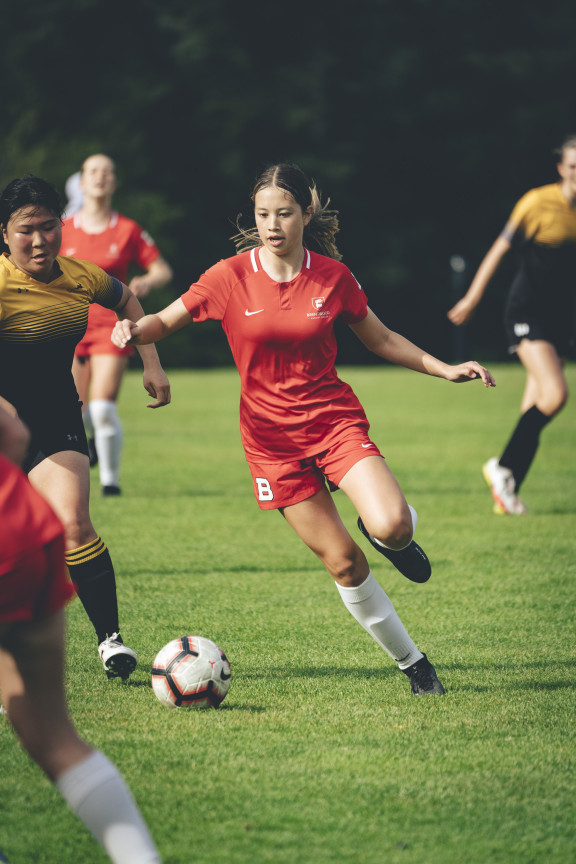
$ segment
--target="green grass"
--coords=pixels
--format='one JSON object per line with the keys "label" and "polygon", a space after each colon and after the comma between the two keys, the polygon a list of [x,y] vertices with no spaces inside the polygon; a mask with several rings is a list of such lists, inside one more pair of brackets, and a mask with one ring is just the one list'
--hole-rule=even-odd
{"label": "green grass", "polygon": [[[414,699],[405,678],[346,612],[329,577],[276,513],[258,511],[238,435],[238,378],[233,370],[173,372],[173,405],[158,411],[147,410],[139,372],[129,373],[120,402],[126,435],[122,498],[102,500],[94,471],[92,519],[110,548],[116,567],[124,637],[140,654],[140,663],[130,683],[107,682],[99,665],[92,630],[77,600],[69,607],[69,702],[79,732],[109,755],[123,771],[151,827],[166,864],[329,864],[541,864],[576,860],[574,585],[575,581],[576,417],[573,401],[544,433],[538,457],[522,491],[531,513],[522,518],[495,516],[479,470],[484,460],[500,453],[517,419],[523,378],[519,365],[496,366],[497,388],[487,392],[478,384],[456,386],[390,367],[341,369],[366,406],[374,436],[420,516],[417,536],[433,563],[433,577],[424,587],[407,582],[361,539],[373,567],[418,645],[429,653],[448,691],[443,698]],[[36,767],[16,745],[6,720],[0,721],[0,847],[14,864],[102,864],[106,859]],[[220,710],[209,712],[170,711],[155,700],[148,681],[153,657],[165,641],[189,633],[204,634],[222,645],[232,663],[232,687]],[[336,494],[344,519],[356,534],[354,512],[341,492]],[[567,370],[575,392],[576,368]]]}

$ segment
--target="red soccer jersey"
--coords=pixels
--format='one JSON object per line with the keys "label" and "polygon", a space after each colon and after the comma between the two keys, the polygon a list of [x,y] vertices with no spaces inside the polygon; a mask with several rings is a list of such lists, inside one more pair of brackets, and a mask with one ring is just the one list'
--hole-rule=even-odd
{"label": "red soccer jersey", "polygon": [[333,326],[339,317],[347,324],[362,321],[367,313],[367,301],[363,290],[346,266],[332,259],[306,250],[303,268],[295,279],[287,283],[276,283],[261,267],[259,249],[256,248],[213,265],[181,298],[194,321],[220,320],[226,333],[241,380],[240,426],[246,457],[260,460],[297,459],[315,455],[327,449],[334,440],[352,426],[369,427],[363,408],[351,388],[339,379],[334,366],[337,350]]}
{"label": "red soccer jersey", "polygon": [[[113,211],[108,226],[105,231],[95,234],[86,233],[80,226],[79,213],[63,221],[61,254],[94,263],[109,274],[127,284],[129,267],[134,264],[144,270],[159,257],[160,253],[152,238],[134,221]],[[88,327],[105,326],[112,330],[117,319],[113,312],[95,304],[90,307]]]}

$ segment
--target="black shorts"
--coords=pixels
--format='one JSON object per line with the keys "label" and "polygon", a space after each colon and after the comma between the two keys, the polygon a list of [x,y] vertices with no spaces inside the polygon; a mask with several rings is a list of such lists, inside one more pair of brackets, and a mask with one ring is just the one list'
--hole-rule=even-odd
{"label": "black shorts", "polygon": [[506,331],[509,353],[515,353],[523,338],[531,341],[542,340],[552,344],[560,357],[573,357],[575,348],[572,323],[569,319],[546,323],[541,321],[537,321],[527,315],[525,320],[514,320],[509,317],[505,318],[504,323]]}
{"label": "black shorts", "polygon": [[41,416],[31,413],[27,416],[20,416],[26,422],[31,432],[31,440],[27,455],[23,465],[23,471],[28,472],[45,459],[58,452],[67,451],[73,451],[88,455],[88,446],[82,416],[81,403],[78,402],[65,409],[55,409],[50,412],[46,411]]}

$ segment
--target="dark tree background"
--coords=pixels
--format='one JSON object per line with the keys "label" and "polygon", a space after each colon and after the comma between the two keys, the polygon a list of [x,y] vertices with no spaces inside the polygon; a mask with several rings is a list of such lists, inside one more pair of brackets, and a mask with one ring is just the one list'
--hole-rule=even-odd
{"label": "dark tree background", "polygon": [[[147,309],[156,308],[179,294],[215,260],[234,254],[230,239],[238,212],[250,213],[248,194],[261,167],[280,160],[297,162],[341,212],[340,246],[346,261],[368,293],[370,304],[386,323],[447,360],[460,351],[446,313],[457,291],[449,261],[456,254],[467,260],[469,279],[523,191],[556,179],[554,149],[567,134],[576,132],[575,0],[401,0],[275,4],[235,4],[221,0],[43,0],[28,0],[3,10],[1,165],[0,185],[29,170],[52,181],[63,193],[65,180],[92,152],[104,152],[116,159],[120,184],[114,206],[146,226],[177,273],[173,285],[149,299]],[[482,359],[505,358],[501,316],[508,275],[505,265],[468,330],[466,350]],[[229,362],[228,350],[216,324],[183,330],[161,347],[165,364],[206,365]],[[350,334],[342,333],[340,362],[370,362],[370,357]]]}

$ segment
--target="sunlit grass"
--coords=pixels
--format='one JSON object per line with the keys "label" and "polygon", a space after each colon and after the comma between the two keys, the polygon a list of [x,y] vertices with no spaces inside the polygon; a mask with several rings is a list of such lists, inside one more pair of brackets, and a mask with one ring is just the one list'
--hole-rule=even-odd
{"label": "sunlit grass", "polygon": [[[448,691],[443,698],[414,699],[405,678],[346,612],[329,577],[276,513],[259,512],[240,445],[237,419],[238,379],[234,370],[173,373],[174,404],[157,412],[148,411],[138,372],[129,373],[120,402],[126,437],[121,499],[102,499],[94,470],[92,518],[110,549],[116,566],[123,635],[139,654],[140,664],[128,685],[107,681],[99,664],[93,632],[78,602],[69,607],[69,706],[80,732],[118,763],[148,820],[166,864],[255,864],[329,864],[460,864],[565,864],[575,858],[575,671],[574,624],[576,478],[574,402],[543,432],[541,450],[522,491],[531,512],[523,518],[495,517],[480,472],[482,462],[501,451],[517,418],[523,377],[518,365],[496,367],[497,389],[486,392],[479,384],[453,385],[389,367],[340,370],[360,395],[372,423],[372,433],[419,514],[417,538],[432,559],[433,578],[423,587],[405,581],[362,540],[376,573],[417,643],[432,659]],[[17,746],[5,720],[0,721],[0,847],[14,864],[95,864],[106,860],[48,783]],[[148,682],[152,660],[163,643],[185,633],[200,633],[220,643],[232,663],[232,687],[220,710],[209,712],[168,711],[154,697]],[[345,521],[356,534],[354,511],[341,493],[336,496]]]}

